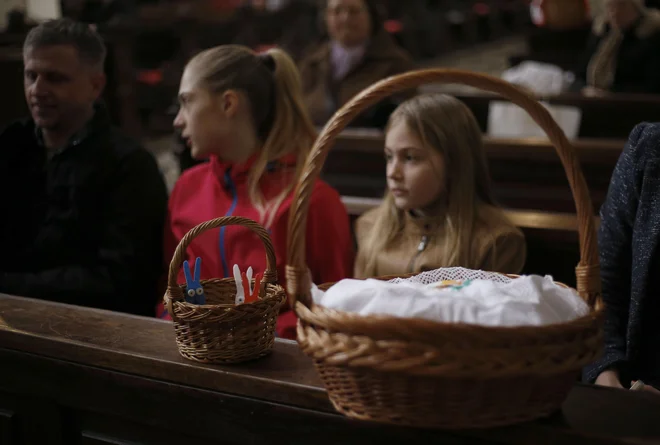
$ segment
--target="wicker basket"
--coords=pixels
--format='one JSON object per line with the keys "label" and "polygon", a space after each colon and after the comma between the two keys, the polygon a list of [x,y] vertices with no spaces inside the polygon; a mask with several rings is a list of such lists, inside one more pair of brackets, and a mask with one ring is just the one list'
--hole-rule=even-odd
{"label": "wicker basket", "polygon": [[[200,224],[189,231],[178,245],[170,265],[167,290],[164,299],[165,306],[173,319],[178,349],[183,357],[197,362],[226,364],[243,362],[261,357],[270,353],[274,345],[275,327],[280,308],[287,298],[284,289],[276,284],[277,278],[275,253],[267,231],[256,222],[243,217],[222,217]],[[236,288],[234,278],[201,280],[207,304],[201,305],[192,304],[185,301],[185,285],[178,285],[176,279],[185,257],[186,249],[196,236],[210,229],[229,225],[241,225],[250,229],[258,235],[265,246],[267,261],[267,267],[262,280],[264,287],[263,298],[250,304],[235,305]]]}
{"label": "wicker basket", "polygon": [[[602,328],[603,318],[596,233],[590,196],[573,147],[546,109],[525,91],[494,77],[457,70],[433,69],[411,72],[386,79],[361,92],[335,114],[320,134],[308,158],[296,190],[289,227],[287,270],[288,292],[299,319],[298,342],[303,351],[312,358],[333,404],[338,411],[352,418],[412,426],[455,429],[489,427],[520,422],[544,416],[560,408],[582,367],[596,359],[602,348]],[[587,316],[566,323],[540,327],[487,327],[380,316],[363,316],[329,309],[313,304],[310,295],[310,279],[305,266],[305,229],[312,187],[337,136],[356,115],[388,96],[428,82],[459,83],[500,94],[525,109],[547,134],[561,158],[576,202],[579,225],[581,261],[577,268],[577,291],[592,309]]]}

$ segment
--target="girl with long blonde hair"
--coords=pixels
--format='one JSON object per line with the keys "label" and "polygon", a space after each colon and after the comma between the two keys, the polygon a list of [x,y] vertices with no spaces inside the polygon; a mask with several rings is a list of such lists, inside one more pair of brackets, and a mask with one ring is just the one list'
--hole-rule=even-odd
{"label": "girl with long blonde hair", "polygon": [[[284,51],[273,49],[263,54],[257,54],[244,47],[226,44],[200,53],[187,64],[181,80],[179,94],[180,110],[173,123],[190,148],[193,158],[210,160],[184,172],[173,189],[169,204],[169,217],[165,243],[166,257],[171,258],[177,244],[187,232],[197,224],[220,216],[243,216],[257,221],[270,231],[277,259],[278,276],[284,285],[284,265],[287,242],[287,224],[294,186],[300,175],[303,164],[315,140],[316,132],[303,103],[300,78],[294,63]],[[315,282],[335,281],[351,275],[353,253],[348,215],[337,192],[322,181],[316,181],[312,194],[307,231],[307,252],[308,264]],[[266,266],[264,249],[258,237],[244,227],[231,226],[206,232],[196,238],[186,252],[191,263],[196,257],[202,257],[201,279],[231,277],[234,263],[244,270],[251,266],[255,273],[262,272]],[[295,337],[295,316],[288,309],[278,320],[277,332],[282,337]]]}
{"label": "girl with long blonde hair", "polygon": [[489,174],[480,130],[472,112],[460,101],[448,95],[434,94],[417,96],[401,104],[391,116],[386,129],[385,146],[388,191],[381,205],[361,216],[356,223],[358,247],[355,274],[358,278],[387,275],[397,275],[454,266],[519,274],[525,261],[526,246],[523,234],[507,218],[503,211],[495,205],[491,192]]}

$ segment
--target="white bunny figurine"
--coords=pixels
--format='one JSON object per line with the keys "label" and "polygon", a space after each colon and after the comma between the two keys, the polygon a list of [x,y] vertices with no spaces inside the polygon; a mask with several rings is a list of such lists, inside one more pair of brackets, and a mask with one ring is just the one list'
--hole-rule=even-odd
{"label": "white bunny figurine", "polygon": [[[245,303],[245,291],[243,287],[243,284],[239,266],[236,263],[233,267],[233,272],[236,288],[236,293],[235,304],[237,305]],[[248,291],[249,293],[249,288]]]}

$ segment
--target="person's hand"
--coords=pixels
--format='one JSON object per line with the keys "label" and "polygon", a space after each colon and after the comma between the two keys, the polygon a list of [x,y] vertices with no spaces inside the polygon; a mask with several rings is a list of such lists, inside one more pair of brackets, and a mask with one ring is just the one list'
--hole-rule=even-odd
{"label": "person's hand", "polygon": [[649,385],[645,385],[643,389],[645,391],[657,395],[655,396],[660,396],[660,390],[659,390],[654,387]]}
{"label": "person's hand", "polygon": [[584,96],[589,97],[601,97],[607,94],[607,91],[605,90],[590,86],[589,86],[582,88],[581,92]]}
{"label": "person's hand", "polygon": [[607,387],[623,389],[623,387],[620,381],[618,373],[614,370],[606,370],[601,373],[597,378],[595,382],[596,385],[605,386]]}
{"label": "person's hand", "polygon": [[[641,389],[640,387],[640,390],[660,396],[660,390],[657,389],[652,386],[648,385],[643,385]],[[637,381],[632,381],[633,386],[636,382]]]}

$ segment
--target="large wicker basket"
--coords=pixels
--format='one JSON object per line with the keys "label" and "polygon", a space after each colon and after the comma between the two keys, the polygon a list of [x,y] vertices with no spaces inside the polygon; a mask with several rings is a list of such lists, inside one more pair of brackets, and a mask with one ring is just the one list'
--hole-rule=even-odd
{"label": "large wicker basket", "polygon": [[[333,404],[338,411],[353,418],[412,426],[442,428],[477,428],[516,423],[544,416],[560,408],[582,367],[597,358],[602,348],[602,311],[598,256],[592,205],[586,184],[574,150],[565,135],[543,106],[525,91],[494,77],[457,70],[435,69],[411,72],[386,79],[361,92],[335,114],[320,134],[308,158],[296,190],[290,219],[287,270],[288,292],[299,319],[298,342],[303,351],[312,358]],[[383,316],[364,316],[332,310],[313,304],[310,294],[310,280],[305,263],[305,229],[312,187],[337,136],[356,115],[385,97],[428,82],[459,83],[500,94],[525,109],[547,134],[562,160],[576,203],[579,226],[581,260],[576,269],[578,294],[591,306],[590,314],[570,322],[542,327],[486,327]]]}
{"label": "large wicker basket", "polygon": [[[267,231],[257,223],[249,219],[240,217],[222,217],[200,224],[189,231],[183,238],[177,247],[169,269],[168,286],[164,299],[165,306],[173,319],[177,344],[180,354],[184,357],[198,362],[226,364],[243,362],[261,357],[271,352],[274,344],[275,327],[280,308],[286,300],[286,294],[283,288],[276,284],[277,278],[275,253]],[[180,285],[176,282],[179,271],[185,258],[187,248],[195,237],[205,231],[227,225],[243,225],[257,234],[265,246],[267,262],[267,268],[263,275],[264,291],[263,297],[254,303],[235,305],[236,290],[234,278],[201,280],[207,304],[197,305],[185,301],[185,285]]]}

